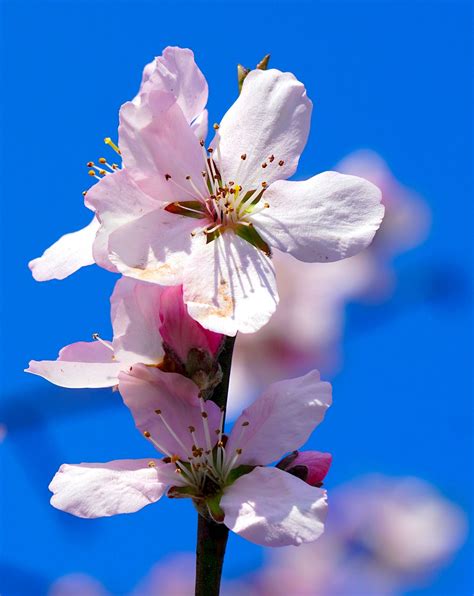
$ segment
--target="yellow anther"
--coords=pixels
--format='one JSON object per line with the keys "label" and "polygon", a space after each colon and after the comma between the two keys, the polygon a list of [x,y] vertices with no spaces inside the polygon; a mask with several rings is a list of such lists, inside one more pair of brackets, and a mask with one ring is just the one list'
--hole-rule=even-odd
{"label": "yellow anther", "polygon": [[89,170],[88,173],[89,176],[95,176],[95,171],[93,170]]}
{"label": "yellow anther", "polygon": [[103,175],[102,176],[106,175],[107,172],[105,170],[101,169],[100,171],[99,169],[99,174]]}
{"label": "yellow anther", "polygon": [[89,161],[87,164],[88,169],[89,168],[92,168],[94,166],[94,162],[93,161]]}
{"label": "yellow anther", "polygon": [[151,435],[148,431],[144,431],[143,433],[144,437],[149,438],[151,437]]}
{"label": "yellow anther", "polygon": [[117,154],[121,155],[121,152],[118,146],[114,143],[110,137],[106,137],[104,140],[104,143],[110,146]]}
{"label": "yellow anther", "polygon": [[156,467],[156,463],[154,461],[150,461],[148,464],[148,467],[152,468]]}
{"label": "yellow anther", "polygon": [[82,194],[82,196],[86,196],[87,192],[88,191],[83,191]]}
{"label": "yellow anther", "polygon": [[104,164],[106,163],[106,159],[104,157],[100,157],[99,159],[99,163]]}
{"label": "yellow anther", "polygon": [[215,123],[213,125],[214,130],[218,130],[219,128],[219,124]]}

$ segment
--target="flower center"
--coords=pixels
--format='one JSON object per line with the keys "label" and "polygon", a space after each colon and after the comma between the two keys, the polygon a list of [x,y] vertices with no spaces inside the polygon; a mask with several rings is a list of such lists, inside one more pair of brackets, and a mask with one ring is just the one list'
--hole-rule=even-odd
{"label": "flower center", "polygon": [[[231,231],[270,256],[270,248],[255,228],[252,218],[257,214],[271,206],[262,200],[265,191],[268,185],[264,180],[258,188],[246,188],[236,180],[224,180],[218,167],[219,159],[219,151],[217,146],[215,158],[213,148],[204,149],[204,140],[199,143],[203,146],[205,169],[201,173],[205,181],[206,192],[201,191],[192,179],[190,175],[186,176],[184,181],[174,180],[170,174],[165,174],[165,179],[190,197],[190,200],[176,201],[167,205],[164,210],[174,214],[203,220],[203,225],[200,232],[205,234],[207,243],[211,242],[227,231]],[[272,154],[261,167],[265,168],[276,160]],[[246,160],[247,155],[243,153],[240,157],[242,163]],[[277,165],[284,165],[281,160]],[[237,179],[239,173],[240,167],[237,172]]]}
{"label": "flower center", "polygon": [[[174,467],[175,471],[192,491],[192,496],[206,497],[218,493],[228,484],[232,481],[231,472],[239,466],[239,459],[243,451],[241,447],[226,450],[227,436],[223,434],[224,416],[224,411],[222,410],[218,429],[211,428],[209,424],[209,417],[205,407],[205,402],[204,398],[199,398],[201,413],[202,432],[197,432],[196,426],[190,424],[187,429],[192,439],[192,446],[189,441],[180,437],[180,431],[172,428],[163,410],[155,410],[155,414],[159,417],[164,426],[164,430],[173,438],[187,456],[185,459],[169,451],[157,438],[152,436],[150,432],[144,431],[144,435],[155,447],[159,451],[165,455],[163,462]],[[240,445],[249,424],[248,420],[241,423],[241,430],[234,444]]]}

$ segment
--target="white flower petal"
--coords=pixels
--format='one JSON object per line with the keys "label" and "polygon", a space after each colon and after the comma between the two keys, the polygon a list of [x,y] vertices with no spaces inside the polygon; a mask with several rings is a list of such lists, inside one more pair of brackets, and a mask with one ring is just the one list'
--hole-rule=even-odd
{"label": "white flower petal", "polygon": [[[219,147],[215,154],[225,181],[232,180],[248,189],[260,187],[262,181],[270,182],[290,177],[296,170],[300,155],[306,143],[309,131],[312,106],[304,87],[291,73],[283,73],[274,69],[264,71],[255,69],[246,77],[241,94],[222,119],[214,144]],[[247,155],[245,161],[240,158],[243,154]],[[264,162],[268,163],[267,167],[261,168]],[[270,156],[275,158],[271,161],[267,161]]]}
{"label": "white flower petal", "polygon": [[113,359],[113,351],[101,342],[95,341],[93,342],[79,342],[66,346],[60,351],[58,359],[53,361],[30,361],[27,372],[40,376],[59,386],[69,388],[99,388],[115,386],[118,382],[118,376],[123,365]]}
{"label": "white flower petal", "polygon": [[99,223],[94,215],[90,223],[83,228],[75,232],[69,233],[64,235],[46,250],[41,257],[32,260],[28,265],[32,272],[34,279],[38,281],[45,281],[53,279],[63,280],[64,279],[82,267],[93,264],[94,260],[92,248],[96,234],[99,228]]}
{"label": "white flower petal", "polygon": [[176,478],[176,484],[180,483],[178,478],[171,476],[167,465],[159,460],[141,459],[143,460],[117,460],[106,463],[84,463],[72,465],[68,464],[62,465],[49,485],[49,489],[54,493],[50,503],[56,508],[82,518],[94,518],[134,512],[160,499],[163,495],[168,485]]}
{"label": "white flower petal", "polygon": [[230,231],[226,231],[223,235],[207,244],[202,234],[196,237],[191,256],[187,262],[184,273],[184,300],[187,305],[189,314],[204,327],[215,332],[233,336],[238,332],[251,333],[262,327],[269,319],[276,308],[278,299],[272,262],[264,253]]}
{"label": "white flower petal", "polygon": [[161,56],[157,57],[149,64],[145,68],[143,72],[142,86],[136,100],[143,100],[143,96],[153,91],[165,91],[173,94],[189,124],[197,118],[200,118],[205,108],[208,97],[208,86],[203,74],[195,62],[193,53],[190,49],[177,47],[166,47]]}
{"label": "white flower petal", "polygon": [[242,449],[242,453],[239,457],[238,464],[262,465],[273,462],[288,452],[298,449],[304,444],[315,427],[321,423],[332,400],[332,389],[330,383],[321,381],[318,370],[314,370],[304,376],[274,383],[267,388],[261,396],[245,409],[235,423],[226,446],[226,451],[231,454],[237,449]]}
{"label": "white flower petal", "polygon": [[260,545],[274,547],[300,544],[316,540],[323,533],[327,510],[326,491],[311,486],[294,476],[276,468],[257,467],[248,474],[242,476],[226,489],[220,503],[225,515],[224,523],[230,529],[250,541]]}
{"label": "white flower petal", "polygon": [[364,179],[334,172],[325,172],[305,181],[277,181],[268,188],[262,199],[269,204],[269,208],[255,215],[253,220],[260,234],[271,246],[292,254],[297,259],[308,262],[326,262],[335,261],[355,255],[369,245],[383,218],[384,208],[381,204],[381,194],[378,188]]}
{"label": "white flower petal", "polygon": [[123,277],[116,284],[111,299],[111,315],[114,334],[113,346],[116,357],[122,362],[150,364],[156,364],[161,361],[163,354],[162,342],[159,333],[159,306],[163,287],[155,284],[151,284]]}

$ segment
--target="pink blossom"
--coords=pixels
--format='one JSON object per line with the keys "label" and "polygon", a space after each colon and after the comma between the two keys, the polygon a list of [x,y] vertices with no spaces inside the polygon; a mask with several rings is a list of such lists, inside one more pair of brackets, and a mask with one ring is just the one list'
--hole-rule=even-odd
{"label": "pink blossom", "polygon": [[123,277],[117,283],[111,298],[111,316],[113,331],[113,342],[105,341],[97,336],[95,341],[74,343],[61,349],[57,361],[31,361],[26,371],[43,377],[57,385],[70,388],[99,387],[111,387],[118,384],[120,372],[129,370],[130,366],[140,363],[178,372],[191,378],[203,389],[207,389],[220,380],[216,359],[221,346],[223,337],[205,329],[189,316],[182,299],[182,289],[178,287],[163,287]]}
{"label": "pink blossom", "polygon": [[308,135],[312,105],[302,84],[289,73],[256,70],[248,74],[239,97],[223,118],[207,155],[203,139],[199,142],[174,95],[159,91],[148,92],[145,103],[127,102],[120,110],[119,142],[124,170],[106,176],[87,193],[86,202],[95,211],[101,223],[94,248],[95,262],[108,269],[111,262],[123,275],[166,285],[183,285],[185,302],[191,315],[205,327],[227,335],[256,331],[268,321],[278,302],[273,265],[270,257],[273,247],[306,262],[326,262],[339,260],[357,253],[370,243],[384,215],[378,189],[363,179],[328,171],[303,182],[284,181],[294,173]]}
{"label": "pink blossom", "polygon": [[302,377],[273,384],[237,419],[229,436],[224,435],[223,413],[215,403],[201,398],[195,385],[183,376],[138,364],[128,373],[120,373],[120,391],[133,416],[137,427],[159,452],[165,455],[164,459],[123,460],[100,464],[63,465],[51,482],[52,506],[80,517],[92,518],[132,512],[160,499],[165,493],[172,497],[191,497],[201,511],[252,542],[269,546],[297,545],[317,539],[323,532],[327,506],[325,492],[280,469],[267,466],[289,451],[299,448],[322,420],[331,402],[331,385],[320,381],[319,372],[314,371]]}
{"label": "pink blossom", "polygon": [[[136,105],[146,105],[148,94],[159,91],[172,94],[192,129],[199,138],[207,136],[207,111],[205,107],[208,95],[207,82],[194,61],[194,56],[191,50],[174,47],[166,47],[161,56],[156,58],[144,68],[141,86],[138,95],[131,101]],[[100,253],[102,264],[106,263],[106,268],[114,271],[115,267],[107,258],[106,246],[100,247],[100,240],[94,243],[100,225],[95,214],[90,223],[83,229],[64,235],[43,253],[41,257],[31,260],[29,266],[36,281],[44,281],[54,279],[64,279],[82,267],[94,264],[93,247],[96,253]],[[87,201],[86,207],[91,208]]]}

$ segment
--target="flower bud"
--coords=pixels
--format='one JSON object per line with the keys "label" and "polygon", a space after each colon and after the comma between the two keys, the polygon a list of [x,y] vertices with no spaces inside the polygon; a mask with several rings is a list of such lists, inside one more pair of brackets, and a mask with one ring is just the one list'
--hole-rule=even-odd
{"label": "flower bud", "polygon": [[159,330],[162,338],[166,357],[167,369],[182,373],[192,379],[200,388],[204,392],[209,391],[220,382],[222,375],[217,362],[217,357],[221,348],[224,336],[208,330],[203,327],[189,315],[183,299],[183,293],[182,286],[166,287],[161,296],[159,314],[161,324]]}
{"label": "flower bud", "polygon": [[318,487],[322,486],[323,481],[329,470],[332,460],[332,454],[316,451],[306,451],[302,452],[294,451],[278,463],[277,467],[299,478],[312,486]]}

